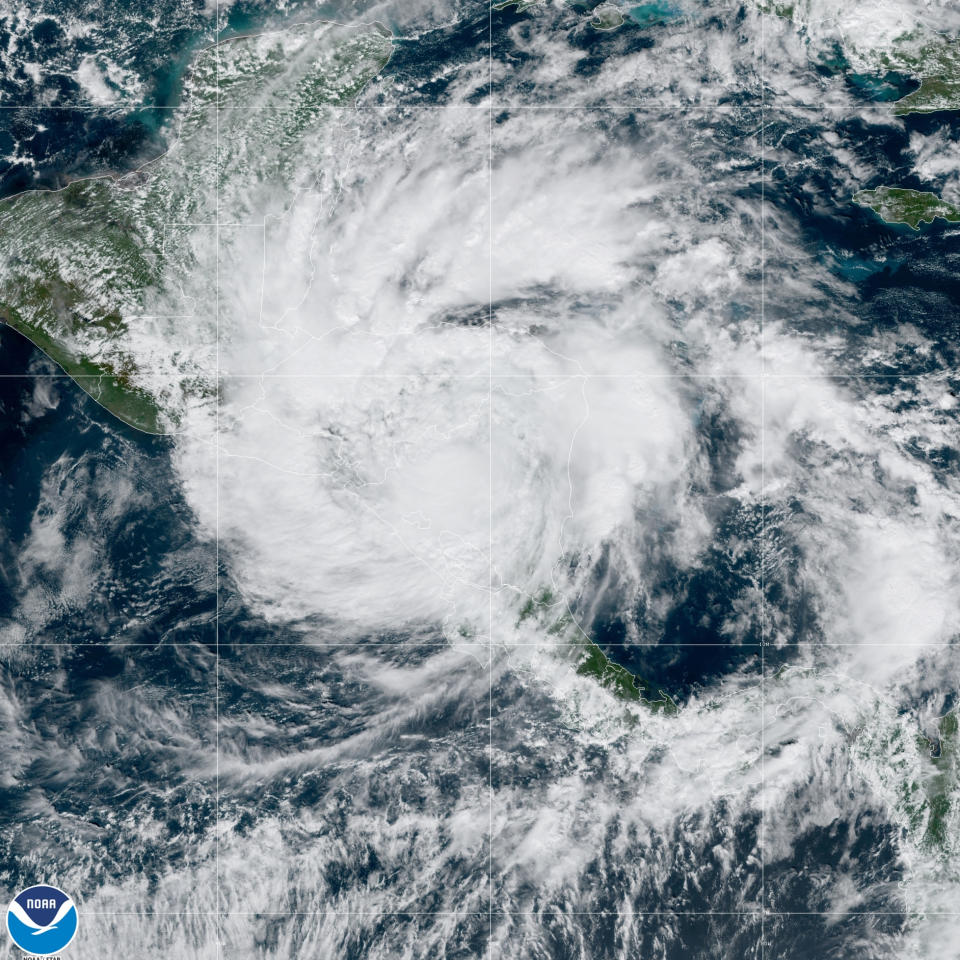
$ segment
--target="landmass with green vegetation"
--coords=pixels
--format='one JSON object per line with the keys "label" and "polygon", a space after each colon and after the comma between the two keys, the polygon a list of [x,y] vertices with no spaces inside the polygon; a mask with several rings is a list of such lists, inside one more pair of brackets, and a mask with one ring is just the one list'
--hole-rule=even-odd
{"label": "landmass with green vegetation", "polygon": [[850,741],[853,755],[870,778],[874,788],[891,803],[891,812],[903,826],[905,837],[916,848],[936,854],[938,858],[951,858],[956,855],[960,789],[960,753],[958,741],[958,716],[956,708],[939,717],[935,734],[930,737],[918,731],[907,714],[893,715],[880,708],[879,722],[865,721]]}
{"label": "landmass with green vegetation", "polygon": [[872,190],[861,190],[853,197],[853,201],[859,205],[870,208],[887,223],[907,224],[917,231],[923,223],[932,223],[937,219],[953,222],[960,222],[960,207],[943,200],[932,193],[883,186]]}
{"label": "landmass with green vegetation", "polygon": [[[655,690],[644,680],[610,659],[600,646],[586,638],[573,622],[570,613],[550,588],[543,588],[536,596],[528,598],[520,612],[518,624],[533,618],[543,625],[549,634],[567,637],[567,652],[576,662],[578,675],[589,677],[618,699],[638,703],[656,713],[675,714],[678,709],[676,702],[662,690]],[[555,616],[554,609],[561,606],[563,611]]]}
{"label": "landmass with green vegetation", "polygon": [[916,49],[916,36],[907,34],[895,46],[891,53],[881,55],[881,61],[890,69],[905,73],[920,80],[920,88],[894,102],[893,112],[897,115],[960,110],[960,42],[943,37],[938,37]]}
{"label": "landmass with green vegetation", "polygon": [[505,10],[511,7],[515,8],[516,12],[520,13],[531,7],[538,5],[543,0],[503,0],[493,4],[493,9],[497,11]]}
{"label": "landmass with green vegetation", "polygon": [[61,190],[30,191],[0,203],[0,318],[43,350],[97,400],[124,421],[152,434],[175,431],[185,402],[215,395],[217,320],[218,260],[226,255],[218,224],[248,225],[263,221],[265,196],[296,191],[305,153],[316,148],[323,128],[385,65],[393,48],[389,32],[381,27],[351,28],[316,22],[273,33],[234,38],[201,51],[187,76],[181,100],[170,123],[171,146],[165,154],[129,174],[76,180]]}
{"label": "landmass with green vegetation", "polygon": [[[878,77],[889,71],[920,81],[919,88],[893,102],[893,114],[900,115],[960,110],[960,40],[919,26],[884,41],[876,40],[871,45],[855,32],[843,32],[842,41],[843,56],[832,55],[826,58],[837,67],[859,75],[869,72]],[[828,24],[835,21],[832,17],[825,19],[822,7],[813,8],[808,0],[795,0],[791,2],[772,2],[768,0],[756,0],[760,11],[794,23],[803,31],[809,30],[812,21]]]}
{"label": "landmass with green vegetation", "polygon": [[923,793],[926,809],[924,832],[924,844],[933,847],[943,847],[947,841],[948,823],[954,804],[953,796],[958,784],[958,719],[956,711],[951,711],[939,720],[937,736],[933,741],[923,737],[921,747],[926,753],[934,770],[923,781]]}
{"label": "landmass with green vegetation", "polygon": [[796,9],[793,3],[782,3],[760,2],[759,7],[760,11],[765,14],[771,14],[782,19],[793,20],[795,17]]}
{"label": "landmass with green vegetation", "polygon": [[603,3],[593,9],[590,24],[593,28],[603,31],[608,30],[613,30],[623,25],[625,18],[619,9],[611,4]]}

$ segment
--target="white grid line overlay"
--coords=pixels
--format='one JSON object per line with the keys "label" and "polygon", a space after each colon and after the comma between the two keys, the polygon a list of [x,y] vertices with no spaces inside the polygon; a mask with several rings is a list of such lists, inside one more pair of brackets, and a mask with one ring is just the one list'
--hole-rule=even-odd
{"label": "white grid line overlay", "polygon": [[[235,380],[363,380],[378,379],[401,380],[483,381],[488,379],[506,382],[540,380],[544,382],[603,380],[650,381],[663,380],[710,381],[755,381],[762,382],[786,380],[809,381],[838,381],[907,380],[956,379],[956,375],[942,370],[920,373],[888,374],[848,373],[835,374],[817,373],[790,374],[770,373],[743,374],[723,373],[672,373],[606,374],[597,372],[534,374],[487,374],[480,371],[474,374],[414,373],[278,374],[219,374],[220,383]],[[72,375],[64,373],[37,374],[23,373],[19,374],[0,374],[0,380],[63,380],[77,383],[96,382],[112,378],[108,375]],[[145,374],[142,379],[175,383],[195,383],[203,374],[186,375],[179,377]]]}
{"label": "white grid line overlay", "polygon": [[[488,688],[488,778],[489,800],[488,900],[487,911],[371,911],[251,912],[222,909],[220,854],[220,421],[221,391],[216,391],[216,520],[214,586],[216,591],[214,620],[216,753],[215,782],[215,910],[190,912],[85,912],[87,916],[183,917],[206,916],[217,920],[216,941],[217,958],[222,957],[221,927],[225,917],[394,916],[426,916],[487,917],[489,960],[494,952],[494,917],[542,916],[540,912],[494,909],[493,671],[494,659],[493,610],[494,579],[493,494],[493,394],[495,382],[532,379],[534,375],[494,373],[493,287],[494,215],[493,195],[494,117],[496,111],[523,109],[568,109],[583,113],[583,108],[541,105],[496,104],[493,98],[493,0],[488,8],[488,80],[490,95],[487,104],[467,105],[471,109],[486,110],[488,126],[488,337],[489,341],[488,380],[489,525]],[[765,658],[767,649],[765,599],[765,429],[766,421],[765,390],[767,380],[905,380],[950,377],[950,371],[937,370],[915,373],[772,374],[767,371],[765,353],[765,255],[766,186],[765,15],[760,15],[760,372],[756,374],[704,374],[686,373],[647,375],[587,373],[549,374],[549,381],[608,379],[760,380],[760,538],[758,558],[760,642],[741,644],[747,648],[757,648],[760,656],[760,821],[759,826],[760,906],[755,910],[727,911],[630,911],[633,916],[701,917],[705,916],[754,917],[760,919],[760,959],[766,958],[765,921],[771,917],[960,917],[960,911],[788,911],[768,909],[765,887],[765,843],[766,811],[765,774]],[[406,379],[481,380],[485,374],[463,375],[405,373],[385,374],[228,374],[220,370],[220,266],[218,253],[216,268],[216,382],[234,379]],[[447,641],[370,641],[286,643],[225,641],[225,647],[293,647],[303,650],[347,647],[400,646],[448,647]],[[947,648],[952,643],[840,643],[813,641],[790,645],[797,648],[892,647]],[[222,2],[218,2],[215,53],[217,100],[215,112],[216,162],[219,166],[220,52]],[[40,641],[30,646],[60,648],[83,646],[123,646],[153,648],[154,644],[142,642],[106,641],[57,643]],[[84,380],[101,378],[74,377],[64,373],[28,374],[0,374],[0,379],[38,380],[43,379]],[[729,644],[676,643],[625,644],[611,643],[606,646],[695,647],[725,647]],[[622,916],[618,911],[564,911],[565,916]],[[219,174],[215,187],[217,246],[219,252],[220,211]],[[80,109],[84,107],[0,106],[4,110]],[[0,642],[0,649],[24,646],[19,643]],[[174,641],[173,646],[189,646],[190,641]],[[502,648],[529,644],[508,642]]]}
{"label": "white grid line overlay", "polygon": [[[216,778],[214,843],[216,860],[215,869],[216,887],[214,900],[217,912],[216,927],[214,933],[217,960],[222,956],[221,931],[223,927],[223,915],[221,907],[220,840],[220,619],[220,448],[220,418],[221,392],[218,388],[215,392],[216,411],[215,432],[215,479],[216,487],[215,510],[215,568],[214,573],[215,607],[215,729],[216,754],[215,773]],[[220,148],[219,126],[221,102],[220,79],[221,0],[217,0],[216,15],[215,73],[216,79],[215,116],[216,145],[214,162],[216,239],[215,312],[216,345],[215,354],[217,380],[219,384],[220,364]]]}
{"label": "white grid line overlay", "polygon": [[765,439],[766,417],[765,404],[766,372],[765,343],[765,257],[766,253],[765,234],[765,31],[766,15],[761,11],[760,16],[760,260],[760,417],[760,543],[759,548],[760,684],[760,822],[758,842],[760,866],[760,958],[766,960],[766,919],[767,903],[765,883],[765,838],[766,816],[765,762],[765,678],[766,674],[765,653],[766,629],[765,594]]}
{"label": "white grid line overlay", "polygon": [[493,435],[493,394],[495,353],[493,331],[493,230],[494,218],[493,193],[493,0],[488,0],[487,23],[489,100],[488,125],[488,315],[488,502],[489,509],[488,544],[488,756],[489,829],[488,836],[488,960],[494,960],[494,922],[493,918],[494,878],[494,799],[493,776],[493,665],[494,640],[493,631],[494,614],[493,605],[494,570],[493,560],[494,526],[493,488],[494,466]]}
{"label": "white grid line overlay", "polygon": [[[84,911],[84,917],[207,917],[211,918],[236,917],[269,918],[347,916],[352,917],[410,917],[414,916],[441,917],[488,917],[492,912],[479,910],[449,911],[385,910],[381,911],[335,910],[300,911],[241,911],[237,910],[164,912],[160,911]],[[767,917],[960,917],[960,913],[951,911],[859,911],[790,911],[766,910]],[[696,917],[713,916],[736,917],[760,917],[758,908],[735,911],[632,911],[630,916],[651,917]],[[624,915],[617,911],[576,911],[564,911],[564,916],[585,916],[620,917]],[[492,913],[499,917],[543,917],[545,912],[529,911],[497,911]],[[34,960],[28,954],[26,960]]]}
{"label": "white grid line overlay", "polygon": [[[444,640],[424,641],[404,639],[395,641],[379,640],[357,641],[223,641],[222,646],[229,648],[294,648],[308,652],[312,649],[341,648],[367,649],[373,647],[384,649],[397,648],[449,648],[450,643]],[[797,641],[782,649],[788,650],[799,649],[826,650],[834,648],[942,649],[955,648],[956,644],[949,641],[892,643],[886,642],[853,642]],[[152,650],[158,647],[157,642],[114,640],[80,641],[63,642],[47,641],[30,641],[28,645],[15,641],[0,641],[0,648],[21,649],[43,649],[47,648],[80,649],[143,647]],[[758,655],[762,645],[758,642],[747,642],[736,645],[721,643],[695,643],[659,642],[636,643],[622,642],[605,642],[604,647],[632,649],[710,648],[731,649],[756,649]],[[207,641],[184,639],[167,641],[159,645],[172,648],[185,648],[203,644]],[[542,645],[534,641],[510,641],[502,644],[503,649],[528,646],[538,648]]]}
{"label": "white grid line overlay", "polygon": [[[268,918],[345,916],[354,917],[411,917],[416,916],[465,918],[490,916],[490,911],[475,910],[467,911],[419,911],[415,910],[351,911],[326,910],[310,911],[241,911],[237,910],[164,912],[160,911],[84,911],[84,917],[208,917],[212,919],[228,917]],[[859,911],[792,911],[766,910],[767,918],[786,917],[898,917],[904,918],[927,917],[960,917],[960,913],[949,911]],[[734,911],[632,911],[630,916],[649,917],[703,917],[716,916],[748,918],[761,916],[759,909]],[[620,917],[624,915],[617,911],[576,911],[564,911],[564,916],[607,917]],[[529,911],[497,911],[492,912],[499,917],[543,917],[545,912]],[[27,954],[27,960],[34,959]]]}

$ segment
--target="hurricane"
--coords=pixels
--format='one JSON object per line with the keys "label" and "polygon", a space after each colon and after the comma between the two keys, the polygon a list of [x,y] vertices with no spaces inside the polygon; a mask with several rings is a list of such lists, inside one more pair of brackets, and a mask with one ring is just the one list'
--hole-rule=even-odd
{"label": "hurricane", "polygon": [[[650,3],[410,3],[111,5],[100,13],[38,3],[3,13],[6,174],[0,204],[0,468],[6,493],[0,506],[4,887],[51,882],[72,895],[80,921],[71,956],[416,958],[945,958],[955,950],[959,815],[955,642],[960,628],[957,329],[960,202],[960,16],[949,2],[674,0]],[[144,16],[165,26],[145,41],[135,27]]]}

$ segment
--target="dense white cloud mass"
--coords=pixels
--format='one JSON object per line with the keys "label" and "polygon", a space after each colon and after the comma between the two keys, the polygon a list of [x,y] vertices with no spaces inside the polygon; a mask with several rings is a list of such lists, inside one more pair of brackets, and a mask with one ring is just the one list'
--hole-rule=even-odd
{"label": "dense white cloud mass", "polygon": [[960,13],[950,0],[902,0],[896,3],[885,0],[855,0],[851,2],[836,0],[801,0],[782,9],[789,11],[789,19],[802,26],[805,36],[818,53],[821,46],[838,40],[854,68],[865,71],[896,66],[900,50],[916,56],[942,35],[955,37],[960,30]]}
{"label": "dense white cloud mass", "polygon": [[[517,110],[489,128],[489,108],[469,98],[404,110],[406,85],[388,79],[378,84],[324,136],[323,167],[292,174],[300,190],[257,191],[248,210],[241,189],[231,186],[231,213],[251,224],[223,228],[220,284],[222,397],[219,529],[244,591],[273,618],[331,618],[349,633],[444,620],[449,636],[462,629],[486,635],[491,562],[495,578],[498,631],[510,628],[520,598],[556,580],[554,571],[579,554],[596,556],[607,543],[634,536],[651,509],[673,524],[682,515],[686,550],[710,529],[684,488],[699,470],[695,417],[705,394],[744,412],[760,398],[749,376],[759,371],[757,205],[735,198],[750,180],[737,163],[712,172],[682,152],[690,129],[623,132],[623,111]],[[484,62],[465,62],[452,86],[471,96]],[[701,389],[688,378],[704,374],[726,378]],[[207,464],[205,444],[182,448]],[[201,508],[211,530],[218,519]],[[544,45],[561,42],[545,30]]]}
{"label": "dense white cloud mass", "polygon": [[[616,909],[691,909],[692,899],[670,900],[671,876],[703,885],[709,910],[755,910],[763,858],[772,878],[769,905],[783,910],[944,909],[950,894],[890,768],[906,776],[877,745],[903,724],[895,689],[923,691],[931,668],[924,645],[950,642],[957,633],[956,483],[916,456],[913,443],[949,447],[956,442],[955,412],[936,375],[881,389],[836,374],[874,371],[877,358],[930,356],[936,348],[917,329],[867,330],[853,347],[848,331],[860,326],[853,283],[819,264],[795,211],[776,203],[766,210],[767,322],[762,328],[756,13],[708,36],[696,12],[657,34],[653,49],[615,50],[582,80],[587,51],[570,44],[571,16],[556,6],[518,21],[508,34],[516,59],[494,58],[495,105],[488,110],[483,57],[456,63],[440,100],[419,96],[417,83],[388,75],[342,116],[314,186],[264,201],[264,227],[231,235],[229,270],[221,275],[221,365],[226,374],[220,416],[220,537],[243,597],[269,619],[330,640],[440,627],[448,640],[491,638],[520,691],[494,724],[493,901],[519,914],[494,925],[502,956],[547,955],[544,904],[564,902],[588,911],[608,904],[586,892],[594,877]],[[698,570],[719,537],[747,567],[747,583],[717,624],[718,639],[756,641],[761,582],[766,581],[765,635],[775,648],[798,641],[846,644],[827,654],[799,651],[765,694],[752,661],[727,676],[721,691],[692,694],[676,717],[647,717],[626,728],[612,700],[557,658],[547,616],[519,622],[522,606],[548,588],[555,617],[568,608],[584,630],[618,616],[630,641],[652,641],[678,598],[662,588],[663,569]],[[822,125],[812,154],[771,137],[767,169],[798,176],[819,152],[831,156],[832,195],[810,177],[810,204],[826,212],[871,175],[869,161],[837,136],[834,125],[860,108],[838,84],[822,85],[789,27],[770,21],[770,84],[786,122]],[[436,821],[403,824],[404,844],[418,836],[414,885],[452,874],[463,856],[481,873],[487,832],[469,827],[486,814],[482,778]],[[837,818],[877,817],[875,841],[903,864],[899,888],[880,870],[875,884],[841,842],[815,898],[797,893],[789,873]],[[640,932],[628,922],[611,937],[622,953],[684,942],[683,924]],[[876,934],[875,955],[925,955],[939,931],[922,922],[908,938]],[[914,15],[904,5],[856,44],[875,51]],[[374,819],[355,819],[350,836],[393,849],[400,838]],[[764,574],[749,552],[760,502],[767,504]],[[279,824],[267,818],[256,835],[283,859]],[[720,453],[704,438],[720,418],[731,437]],[[446,894],[443,908],[480,909],[487,892],[479,900]],[[332,945],[343,935],[332,919],[309,935]],[[721,534],[719,499],[745,526]],[[592,779],[589,756],[604,744],[604,778]],[[907,751],[920,777],[927,761],[914,736]],[[482,711],[488,677],[479,673],[470,692]],[[288,945],[310,942],[302,927],[283,926]],[[544,695],[559,706],[521,722]],[[814,339],[805,325],[823,303],[823,324]],[[407,935],[372,940],[387,956]],[[251,765],[313,762],[270,754]],[[914,822],[902,843],[882,833]],[[647,612],[645,629],[629,615],[640,603]],[[434,927],[437,944],[458,928]],[[912,143],[918,158],[938,148]]]}

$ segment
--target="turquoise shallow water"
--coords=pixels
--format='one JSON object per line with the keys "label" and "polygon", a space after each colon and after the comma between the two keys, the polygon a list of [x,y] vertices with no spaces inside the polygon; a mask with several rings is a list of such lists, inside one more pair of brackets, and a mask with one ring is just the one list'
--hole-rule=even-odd
{"label": "turquoise shallow water", "polygon": [[898,100],[919,87],[917,80],[891,70],[884,74],[861,74],[851,73],[848,78],[851,86],[866,99],[879,102],[890,102]]}
{"label": "turquoise shallow water", "polygon": [[905,262],[901,259],[874,259],[852,255],[846,256],[833,253],[833,267],[839,275],[848,280],[855,282],[863,281],[872,276],[888,271],[892,274]]}
{"label": "turquoise shallow water", "polygon": [[670,4],[658,0],[658,2],[647,3],[632,7],[627,10],[627,15],[640,26],[649,26],[668,23],[679,18],[681,14],[677,8]]}

